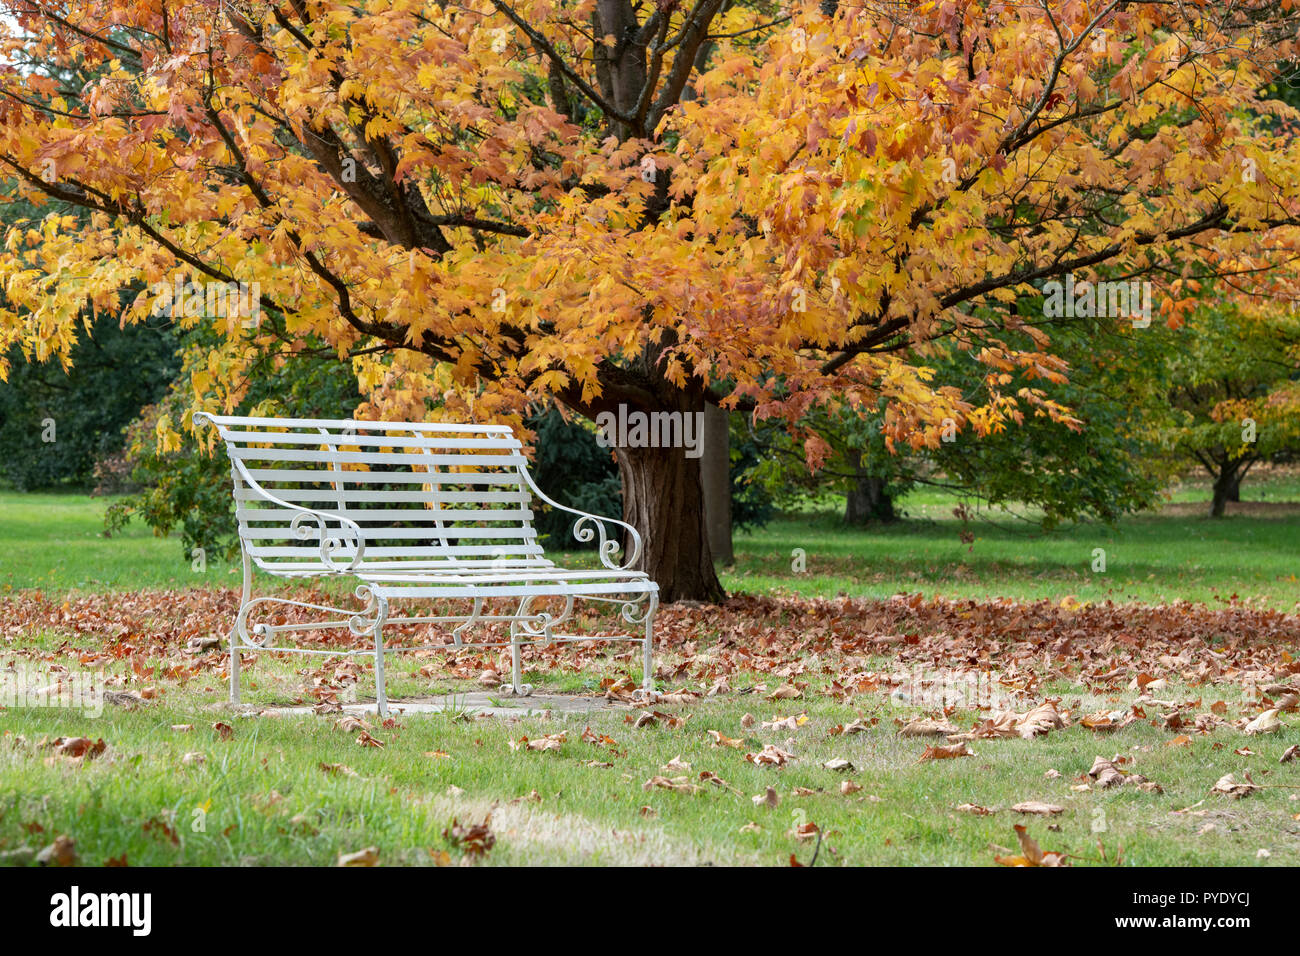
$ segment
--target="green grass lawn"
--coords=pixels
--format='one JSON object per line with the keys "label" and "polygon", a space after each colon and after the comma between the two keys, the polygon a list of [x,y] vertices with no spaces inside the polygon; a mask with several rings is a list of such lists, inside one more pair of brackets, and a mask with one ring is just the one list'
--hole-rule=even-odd
{"label": "green grass lawn", "polygon": [[[402,716],[392,728],[370,731],[385,747],[361,747],[330,718],[235,718],[205,710],[197,694],[97,720],[37,709],[5,713],[0,753],[0,852],[43,845],[56,834],[73,835],[82,863],[98,865],[125,854],[130,864],[334,864],[339,855],[375,846],[382,864],[430,864],[442,850],[458,861],[464,853],[442,834],[454,817],[467,826],[489,818],[497,844],[484,861],[495,864],[787,864],[791,853],[807,864],[815,847],[790,833],[810,821],[826,835],[819,864],[992,864],[996,846],[1015,847],[1014,823],[1027,824],[1044,849],[1076,854],[1075,865],[1122,862],[1131,865],[1253,864],[1260,848],[1270,851],[1269,865],[1300,863],[1299,772],[1267,774],[1285,746],[1300,739],[1297,730],[1252,746],[1258,756],[1237,756],[1241,735],[1225,729],[1182,746],[1169,746],[1171,735],[1141,723],[1104,739],[1077,727],[1037,740],[975,741],[975,757],[918,763],[927,741],[897,737],[892,719],[915,711],[878,702],[856,709],[825,699],[780,703],[751,695],[693,705],[685,728],[633,727],[615,714],[563,720],[458,720],[442,715]],[[1096,756],[1118,751],[1134,759],[1131,766],[1164,788],[1158,796],[1127,788],[1074,791]],[[77,735],[106,739],[109,748],[96,760],[49,757],[41,739]],[[1207,794],[1222,773],[1245,771],[1276,786],[1239,801]],[[755,766],[743,756],[770,742],[797,755],[783,768]],[[567,737],[556,752],[512,750],[509,742],[561,733]],[[1064,811],[1050,820],[1012,812],[1011,806],[1031,799],[1057,805]],[[827,736],[859,711],[882,719],[870,732]],[[796,730],[760,730],[761,722],[806,711],[808,720]],[[684,778],[698,793],[643,788],[654,776]],[[742,741],[741,749],[713,746],[708,729]],[[585,726],[614,740],[613,748],[580,739]],[[770,786],[777,792],[776,808],[753,803]],[[855,769],[839,773],[822,765],[831,759],[849,760]],[[217,718],[234,727],[227,741],[210,729]],[[956,809],[965,803],[996,811],[983,817]],[[726,787],[699,779],[706,771],[725,781]],[[747,730],[740,721],[747,712],[759,722]],[[861,790],[840,792],[846,780]]]}
{"label": "green grass lawn", "polygon": [[[1113,528],[1102,524],[1076,524],[1045,534],[998,512],[966,525],[951,516],[953,500],[930,492],[913,495],[901,505],[912,516],[895,524],[862,530],[846,529],[832,512],[781,517],[760,530],[735,535],[736,564],[721,571],[724,585],[732,591],[829,596],[886,597],[903,591],[954,597],[1136,601],[1154,604],[1180,599],[1215,604],[1236,595],[1283,610],[1294,610],[1300,602],[1300,504],[1283,512],[1212,519],[1187,510],[1129,517]],[[102,537],[101,518],[107,500],[75,495],[0,493],[0,591],[39,587],[53,592],[127,589],[228,586],[238,581],[238,568],[212,560],[198,573],[177,539],[159,539],[137,521],[112,539]],[[1244,499],[1274,502],[1300,497],[1300,482],[1288,477],[1244,486]],[[1193,484],[1176,490],[1174,502],[1205,501],[1205,487]],[[792,571],[796,548],[805,552],[806,573]],[[1105,572],[1093,571],[1097,548],[1105,551]],[[967,529],[976,536],[970,545],[959,537]]]}
{"label": "green grass lawn", "polygon": [[[781,673],[735,673],[728,691],[689,703],[658,703],[654,709],[686,718],[685,726],[632,726],[641,709],[560,718],[476,719],[469,714],[399,715],[391,727],[369,718],[382,747],[362,746],[330,716],[238,716],[225,707],[219,656],[195,675],[171,680],[166,668],[187,657],[143,630],[118,636],[59,625],[8,636],[0,646],[0,665],[64,669],[152,697],[130,708],[107,705],[101,716],[56,708],[0,707],[0,861],[22,863],[60,834],[73,837],[80,862],[96,866],[124,855],[130,864],[334,864],[339,855],[375,846],[381,864],[420,864],[477,859],[447,830],[488,820],[496,841],[482,863],[766,864],[808,863],[817,845],[794,832],[813,822],[824,836],[817,864],[986,864],[1017,845],[1013,825],[1023,822],[1045,850],[1068,852],[1074,865],[1297,864],[1300,860],[1300,761],[1279,765],[1280,753],[1300,740],[1300,718],[1283,714],[1283,732],[1256,739],[1226,725],[1183,741],[1145,719],[1105,736],[1075,725],[1036,739],[975,740],[973,757],[917,762],[928,741],[897,736],[897,722],[936,708],[876,691],[847,699],[824,693],[831,674],[846,667],[885,674],[899,665],[887,650],[851,659],[815,649],[793,652]],[[891,528],[846,532],[831,515],[783,518],[737,541],[738,559],[723,579],[732,591],[873,597],[920,591],[927,595],[1161,602],[1181,598],[1217,605],[1234,594],[1283,611],[1296,607],[1300,514],[1209,519],[1181,514],[1133,517],[1113,529],[1083,524],[1047,536],[976,523],[974,544],[963,544],[949,502],[918,497],[904,506],[915,516]],[[104,502],[79,495],[0,495],[0,592],[39,588],[56,602],[107,591],[235,586],[238,575],[214,562],[195,574],[176,539],[160,540],[137,526],[110,540],[98,534]],[[635,655],[617,646],[570,669],[533,669],[525,677],[545,693],[594,693],[605,679],[640,676]],[[1139,691],[1120,682],[1105,691],[1050,667],[1018,707],[1052,696],[1074,715],[1132,707]],[[320,660],[263,653],[245,676],[246,698],[260,704],[297,700]],[[723,611],[658,654],[662,687],[680,687],[685,669],[712,660]],[[1231,680],[1194,686],[1171,675],[1160,696],[1204,712],[1222,698],[1228,718],[1245,719],[1257,709]],[[476,682],[442,672],[431,680],[406,657],[389,665],[393,698],[478,689]],[[1123,756],[1163,791],[1083,789],[1086,772],[1096,756]],[[1208,793],[1222,774],[1248,772],[1264,787],[1241,801]],[[106,742],[100,757],[78,760],[55,754],[48,742],[77,735]],[[794,755],[785,767],[758,766],[744,758],[771,743]],[[1012,805],[1033,799],[1062,807],[1050,818],[1015,813]],[[806,685],[798,700],[768,700],[766,694],[788,678]],[[510,743],[564,733],[559,750],[536,752]],[[964,730],[989,712],[957,708],[948,718]],[[697,792],[645,787],[655,777],[678,778]],[[774,635],[792,641],[803,633],[798,619],[783,620]],[[762,722],[802,714],[798,728],[762,728]],[[790,571],[794,548],[806,550],[808,573]],[[872,724],[860,734],[832,734],[857,718]],[[1095,547],[1106,548],[1107,571],[1090,571]],[[92,656],[125,643],[132,647],[110,661]],[[715,746],[710,729],[735,739],[740,747]],[[752,649],[757,656],[776,653],[765,636]],[[987,816],[956,809],[965,803],[991,809]],[[853,769],[837,773],[824,763],[849,760]],[[583,741],[584,727],[614,742]],[[211,728],[220,720],[234,729],[227,739]],[[777,806],[754,803],[772,787]],[[363,657],[362,700],[370,679]]]}

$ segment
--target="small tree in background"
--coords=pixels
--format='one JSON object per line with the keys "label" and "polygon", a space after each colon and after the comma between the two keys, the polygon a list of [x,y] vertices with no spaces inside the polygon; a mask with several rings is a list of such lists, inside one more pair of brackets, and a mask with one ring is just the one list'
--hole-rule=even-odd
{"label": "small tree in background", "polygon": [[1201,308],[1177,334],[1168,362],[1170,371],[1169,398],[1172,413],[1162,434],[1172,452],[1194,460],[1211,479],[1213,491],[1209,513],[1214,517],[1223,517],[1228,502],[1240,500],[1240,482],[1257,462],[1300,451],[1300,315],[1287,309],[1267,308],[1248,309],[1224,305]]}

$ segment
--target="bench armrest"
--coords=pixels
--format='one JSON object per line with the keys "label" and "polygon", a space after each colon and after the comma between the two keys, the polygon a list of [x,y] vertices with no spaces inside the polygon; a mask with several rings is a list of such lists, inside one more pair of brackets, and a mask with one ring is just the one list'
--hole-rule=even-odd
{"label": "bench armrest", "polygon": [[[342,574],[354,571],[364,558],[365,535],[359,524],[346,516],[329,511],[309,509],[280,499],[262,486],[253,478],[241,460],[230,457],[233,468],[244,483],[269,503],[297,513],[290,523],[290,534],[296,539],[306,541],[312,537],[312,529],[305,523],[310,520],[315,522],[320,543],[319,552],[322,563],[333,572]],[[333,555],[349,543],[355,543],[355,553],[347,563],[338,562]],[[215,424],[207,413],[199,412],[193,415],[194,425]],[[337,536],[327,535],[326,521],[336,521],[341,525]]]}
{"label": "bench armrest", "polygon": [[[593,515],[558,503],[545,494],[537,485],[526,467],[521,467],[520,471],[531,489],[539,498],[553,508],[579,516],[572,527],[575,540],[585,543],[591,541],[598,535],[599,541],[598,549],[602,565],[609,570],[626,570],[635,565],[641,554],[642,544],[640,535],[632,525],[620,520]],[[630,552],[621,565],[614,561],[614,556],[619,550],[621,545],[618,539],[607,534],[606,523],[622,528],[630,535],[632,544]]]}

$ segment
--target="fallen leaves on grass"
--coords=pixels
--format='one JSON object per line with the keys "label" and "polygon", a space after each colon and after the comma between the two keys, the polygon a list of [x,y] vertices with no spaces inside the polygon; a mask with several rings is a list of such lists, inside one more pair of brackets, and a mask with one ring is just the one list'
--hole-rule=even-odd
{"label": "fallen leaves on grass", "polygon": [[766,721],[761,724],[761,729],[770,730],[796,730],[800,727],[808,722],[806,711],[796,715],[792,715],[784,718],[776,718],[771,721]]}
{"label": "fallen leaves on grass", "polygon": [[711,784],[739,796],[741,792],[731,784],[719,777],[714,773],[710,771],[701,771],[699,775],[699,779],[704,782]]}
{"label": "fallen leaves on grass", "polygon": [[827,761],[822,765],[827,769],[838,772],[853,772],[855,767],[848,759],[836,758]]}
{"label": "fallen leaves on grass", "polygon": [[104,753],[107,745],[103,739],[92,740],[87,737],[60,737],[49,743],[53,753],[58,756],[75,760],[92,759]]}
{"label": "fallen leaves on grass", "polygon": [[1138,718],[1131,711],[1116,710],[1108,712],[1104,711],[1085,716],[1079,721],[1080,725],[1095,732],[1113,732],[1124,728],[1136,722]]}
{"label": "fallen leaves on grass", "polygon": [[1163,787],[1140,774],[1123,771],[1118,765],[1126,759],[1117,755],[1109,760],[1100,756],[1095,757],[1094,762],[1087,774],[1096,784],[1099,789],[1106,789],[1116,786],[1131,785],[1146,792],[1163,793]]}
{"label": "fallen leaves on grass", "polygon": [[377,847],[372,846],[349,854],[340,854],[336,866],[341,867],[373,867],[378,865],[379,855]]}
{"label": "fallen leaves on grass", "polygon": [[767,695],[767,700],[782,700],[797,699],[803,696],[801,691],[792,684],[787,683],[780,686]]}
{"label": "fallen leaves on grass", "polygon": [[756,753],[747,753],[744,759],[758,766],[783,766],[793,758],[792,754],[772,744],[764,745],[763,749]]}
{"label": "fallen leaves on grass", "polygon": [[223,722],[218,721],[212,724],[212,729],[217,735],[219,739],[224,740],[232,739],[234,731],[232,726]]}
{"label": "fallen leaves on grass", "polygon": [[36,854],[35,861],[42,866],[52,866],[67,867],[77,865],[78,861],[74,839],[65,835],[58,835],[51,844],[45,847]]}
{"label": "fallen leaves on grass", "polygon": [[328,764],[323,762],[318,765],[320,770],[329,775],[351,777],[357,777],[360,775],[356,771],[346,765],[339,763]]}
{"label": "fallen leaves on grass", "polygon": [[452,822],[443,832],[443,836],[470,858],[482,858],[495,844],[496,838],[490,829],[490,813],[481,824],[461,825],[455,817]]}
{"label": "fallen leaves on grass", "polygon": [[1274,708],[1265,711],[1246,724],[1242,732],[1248,735],[1255,735],[1279,732],[1283,728],[1278,716],[1279,710]]}
{"label": "fallen leaves on grass", "polygon": [[997,812],[995,809],[989,808],[983,806],[970,803],[961,803],[955,809],[959,812],[966,813],[977,816],[983,816],[992,815]]}
{"label": "fallen leaves on grass", "polygon": [[669,729],[679,729],[685,726],[686,722],[691,715],[680,717],[657,711],[644,711],[635,721],[630,715],[625,719],[629,722],[633,722],[636,728],[662,723]]}
{"label": "fallen leaves on grass", "polygon": [[675,792],[693,794],[700,792],[702,788],[690,782],[686,776],[682,775],[670,778],[660,775],[654,775],[642,785],[642,789],[648,793],[656,789],[663,789]]}
{"label": "fallen leaves on grass", "polygon": [[1005,856],[995,855],[994,860],[1000,865],[1012,867],[1058,867],[1069,866],[1065,853],[1050,851],[1043,851],[1035,840],[1030,837],[1024,825],[1015,825],[1014,829],[1021,847],[1021,854],[1017,856]]}
{"label": "fallen leaves on grass", "polygon": [[949,759],[976,755],[965,742],[948,745],[929,745],[916,762],[923,762],[932,760]]}
{"label": "fallen leaves on grass", "polygon": [[817,824],[811,821],[806,821],[789,830],[787,834],[798,841],[803,842],[816,839],[821,832]]}
{"label": "fallen leaves on grass", "polygon": [[1253,782],[1248,772],[1243,772],[1244,781],[1237,781],[1233,773],[1228,773],[1221,777],[1211,789],[1210,793],[1216,793],[1240,799],[1262,788]]}
{"label": "fallen leaves on grass", "polygon": [[[945,719],[940,720],[930,718],[918,717],[909,721],[899,729],[898,735],[905,738],[927,736],[944,736],[960,733],[959,729]],[[847,727],[844,732],[849,733],[856,732]]]}
{"label": "fallen leaves on grass", "polygon": [[1054,701],[1049,700],[1024,713],[1002,711],[979,723],[970,732],[947,734],[949,742],[1016,737],[1030,739],[1048,734],[1051,730],[1063,728],[1069,725],[1057,710]]}
{"label": "fallen leaves on grass", "polygon": [[736,749],[742,749],[745,742],[741,739],[728,737],[717,730],[709,730],[707,733],[714,747],[726,747]]}
{"label": "fallen leaves on grass", "polygon": [[1288,763],[1300,756],[1300,745],[1291,745],[1282,754],[1279,763]]}
{"label": "fallen leaves on grass", "polygon": [[525,736],[517,741],[513,740],[508,741],[510,749],[515,751],[522,750],[545,752],[555,752],[560,750],[562,744],[566,742],[567,737],[564,731],[556,734],[546,735],[542,737],[531,739]]}
{"label": "fallen leaves on grass", "polygon": [[1064,813],[1066,808],[1061,806],[1038,801],[1025,801],[1014,805],[1011,809],[1015,812],[1030,815],[1052,816]]}

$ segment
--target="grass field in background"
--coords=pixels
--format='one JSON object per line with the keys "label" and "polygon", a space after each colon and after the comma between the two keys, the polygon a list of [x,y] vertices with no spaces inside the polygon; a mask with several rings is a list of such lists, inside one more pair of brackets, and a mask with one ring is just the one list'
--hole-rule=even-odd
{"label": "grass field in background", "polygon": [[[885,597],[901,592],[972,598],[995,597],[1164,602],[1181,599],[1213,604],[1236,596],[1292,611],[1300,600],[1300,506],[1281,503],[1300,500],[1300,478],[1290,475],[1245,484],[1242,499],[1269,510],[1210,520],[1201,511],[1209,490],[1201,482],[1174,489],[1173,504],[1161,512],[1128,517],[1114,526],[1076,523],[1049,533],[997,511],[965,524],[951,515],[956,500],[927,489],[900,502],[908,517],[892,525],[849,530],[830,512],[781,516],[762,529],[735,534],[736,564],[720,571],[727,590],[824,596]],[[238,569],[210,559],[204,572],[195,573],[177,538],[159,539],[137,521],[111,539],[102,536],[102,515],[108,499],[71,494],[0,494],[0,589],[41,588],[51,592],[237,585]],[[804,550],[807,572],[793,571],[795,548]],[[1092,571],[1097,548],[1105,550],[1105,572]],[[590,554],[557,555],[581,564]],[[962,530],[975,534],[973,544],[962,543]]]}

